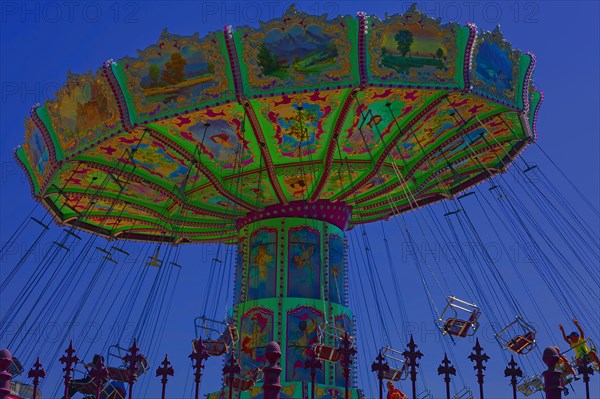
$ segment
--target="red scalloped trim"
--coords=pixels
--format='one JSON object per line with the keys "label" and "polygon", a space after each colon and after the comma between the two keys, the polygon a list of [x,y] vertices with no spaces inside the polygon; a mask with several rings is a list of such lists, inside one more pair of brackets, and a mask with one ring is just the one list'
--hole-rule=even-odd
{"label": "red scalloped trim", "polygon": [[180,198],[169,190],[166,189],[161,186],[146,180],[139,176],[114,167],[105,165],[92,161],[80,161],[83,163],[91,167],[106,173],[111,173],[123,176],[127,179],[138,183],[142,183],[172,200],[185,209],[193,210],[206,215],[228,220],[235,219],[235,215],[226,214],[202,208],[189,204],[184,203]]}
{"label": "red scalloped trim", "polygon": [[110,87],[117,105],[120,116],[121,124],[125,131],[129,132],[134,128],[131,124],[130,112],[125,99],[124,90],[120,85],[112,69],[113,60],[108,60],[103,63],[102,74],[104,76]]}
{"label": "red scalloped trim", "polygon": [[368,78],[366,63],[366,42],[367,22],[367,18],[366,13],[362,12],[358,12],[357,17],[359,22],[358,41],[358,63],[360,84],[361,88],[366,87]]}
{"label": "red scalloped trim", "polygon": [[[209,181],[212,185],[219,193],[240,206],[249,210],[259,210],[260,208],[253,205],[232,194],[227,190],[225,188],[218,179],[200,160],[196,165],[198,169]],[[168,146],[184,158],[190,161],[194,159],[193,155],[169,138],[162,134],[157,132],[153,129],[148,127],[148,129],[152,138]]]}
{"label": "red scalloped trim", "polygon": [[267,172],[269,179],[279,201],[284,204],[288,203],[286,198],[277,179],[272,159],[266,143],[265,138],[253,108],[249,102],[243,102],[244,109],[257,139]]}
{"label": "red scalloped trim", "polygon": [[323,168],[323,173],[309,201],[313,201],[317,200],[330,174],[335,154],[335,149],[337,148],[339,135],[346,119],[356,92],[356,89],[355,89],[349,93],[344,102],[335,124],[333,132],[329,143]]}
{"label": "red scalloped trim", "polygon": [[540,90],[535,89],[540,93],[540,100],[537,105],[535,110],[534,110],[532,126],[532,132],[533,136],[532,137],[533,141],[536,141],[538,136],[537,133],[537,128],[538,114],[541,106],[544,100],[544,93]]}
{"label": "red scalloped trim", "polygon": [[49,169],[45,178],[39,185],[39,191],[38,196],[41,197],[52,180],[56,172],[62,166],[62,162],[57,161],[56,154],[56,150],[48,129],[37,113],[37,108],[39,108],[39,104],[35,104],[30,110],[31,119],[40,131],[48,149],[49,157],[49,161],[47,166]]}
{"label": "red scalloped trim", "polygon": [[224,32],[225,42],[230,63],[236,97],[240,101],[245,97],[242,78],[238,58],[237,51],[233,37],[233,29],[231,25],[229,25],[224,27]]}
{"label": "red scalloped trim", "polygon": [[463,73],[464,84],[463,89],[465,91],[471,91],[471,84],[470,77],[472,69],[472,65],[474,45],[475,41],[477,37],[477,26],[473,23],[466,23],[469,30],[469,35],[465,50],[464,58]]}
{"label": "red scalloped trim", "polygon": [[531,81],[536,62],[536,56],[531,52],[525,52],[531,59],[525,74],[522,90],[522,94],[523,110],[528,113],[529,110],[529,91],[528,91]]}
{"label": "red scalloped trim", "polygon": [[17,152],[18,148],[13,151],[13,156],[17,164],[20,166],[24,173],[27,179],[30,189],[31,194],[33,199],[38,201],[41,200],[39,196],[35,194],[35,186],[32,178],[26,166],[20,158],[18,157]]}
{"label": "red scalloped trim", "polygon": [[403,130],[397,133],[396,137],[393,138],[381,154],[372,171],[356,185],[348,191],[339,196],[335,201],[341,201],[353,194],[372,179],[379,171],[387,156],[393,149],[397,140],[401,138],[410,128],[443,100],[447,96],[441,96],[433,101],[411,120]]}

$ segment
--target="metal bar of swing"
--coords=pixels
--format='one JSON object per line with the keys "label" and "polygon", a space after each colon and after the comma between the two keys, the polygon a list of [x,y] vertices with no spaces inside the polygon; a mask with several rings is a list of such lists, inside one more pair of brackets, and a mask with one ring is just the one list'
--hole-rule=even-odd
{"label": "metal bar of swing", "polygon": [[34,217],[30,217],[31,221],[32,220],[43,227],[46,230],[50,229],[49,228],[49,226],[41,221]]}

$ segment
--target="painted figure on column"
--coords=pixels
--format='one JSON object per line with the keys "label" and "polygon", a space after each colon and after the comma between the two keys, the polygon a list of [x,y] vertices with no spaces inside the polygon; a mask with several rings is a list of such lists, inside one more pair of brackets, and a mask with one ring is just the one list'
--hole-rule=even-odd
{"label": "painted figure on column", "polygon": [[266,364],[265,349],[269,342],[271,342],[273,337],[273,311],[262,307],[251,309],[242,316],[241,325],[241,335],[240,339],[241,345],[240,360],[245,372],[246,371],[262,367]]}
{"label": "painted figure on column", "polygon": [[[287,327],[286,380],[291,381],[310,381],[310,370],[304,368],[304,362],[312,354],[312,348],[318,341],[318,335],[317,328],[323,321],[323,314],[317,310],[310,307],[302,306],[288,312],[287,319]],[[324,375],[322,370],[317,370],[316,383],[324,383]]]}
{"label": "painted figure on column", "polygon": [[303,227],[290,229],[289,236],[289,244],[288,248],[289,252],[288,289],[288,296],[292,297],[309,298],[321,298],[320,286],[321,266],[320,241],[320,232],[305,226]]}
{"label": "painted figure on column", "polygon": [[277,259],[276,249],[277,235],[277,230],[270,228],[265,228],[259,230],[252,234],[250,241],[250,260],[248,273],[247,298],[249,300],[275,297],[276,289],[276,281],[277,273],[276,269]]}

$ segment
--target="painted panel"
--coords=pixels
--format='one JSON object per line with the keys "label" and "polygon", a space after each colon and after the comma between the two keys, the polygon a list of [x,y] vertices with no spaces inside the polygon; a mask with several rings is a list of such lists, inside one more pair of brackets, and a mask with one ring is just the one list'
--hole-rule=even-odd
{"label": "painted panel", "polygon": [[171,34],[164,30],[161,35],[158,43],[138,52],[138,57],[119,60],[120,71],[125,77],[127,90],[132,97],[129,106],[135,109],[138,120],[154,119],[155,117],[201,104],[212,103],[234,95],[227,68],[228,61],[222,50],[223,33],[218,31],[203,38],[196,36],[182,36]]}
{"label": "painted panel", "polygon": [[272,310],[262,307],[249,310],[241,317],[240,328],[240,363],[243,367],[242,374],[267,364],[265,353],[265,348],[273,339],[274,314]]}
{"label": "painted panel", "polygon": [[[286,377],[287,381],[310,381],[310,370],[304,368],[305,361],[312,352],[311,347],[318,342],[317,331],[318,326],[323,323],[323,313],[313,308],[304,306],[299,307],[287,312],[287,323],[286,372]],[[323,383],[325,378],[323,370],[316,370],[316,383]]]}
{"label": "painted panel", "polygon": [[276,296],[277,269],[277,230],[273,228],[263,228],[252,233],[250,240],[250,248],[247,277],[247,300],[251,300],[265,298],[271,298]]}
{"label": "painted panel", "polygon": [[313,298],[320,298],[321,266],[320,232],[305,226],[304,227],[292,228],[289,231],[288,260],[288,297]]}
{"label": "painted panel", "polygon": [[31,119],[26,119],[25,124],[26,129],[25,138],[25,142],[23,146],[26,155],[33,171],[36,180],[40,185],[47,173],[46,167],[48,166],[49,158],[49,149],[40,130]]}
{"label": "painted panel", "polygon": [[461,38],[468,34],[466,28],[461,28],[457,23],[440,24],[440,21],[426,16],[413,6],[405,14],[389,16],[383,21],[376,18],[369,18],[370,29],[368,46],[370,59],[369,68],[373,80],[394,83],[398,82],[442,86],[458,85],[461,78],[463,61],[461,54],[464,50],[457,47],[457,37]]}

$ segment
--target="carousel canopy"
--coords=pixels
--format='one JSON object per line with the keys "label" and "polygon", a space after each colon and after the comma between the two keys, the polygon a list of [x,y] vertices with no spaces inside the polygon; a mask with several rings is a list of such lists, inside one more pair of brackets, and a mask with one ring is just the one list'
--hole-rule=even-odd
{"label": "carousel canopy", "polygon": [[258,29],[246,26],[201,36],[181,36],[164,31],[157,43],[137,52],[137,56],[108,61],[97,71],[84,74],[68,74],[66,84],[45,104],[33,107],[26,121],[25,144],[16,151],[16,157],[28,175],[35,198],[42,202],[60,223],[114,238],[174,242],[231,242],[236,232],[236,221],[292,204],[348,205],[351,209],[350,226],[376,221],[450,197],[504,170],[535,136],[535,117],[542,95],[532,85],[533,55],[514,49],[498,32],[478,32],[474,25],[462,26],[430,18],[413,7],[402,15],[387,16],[384,20],[362,14],[332,18],[305,14],[290,8],[282,18],[262,23]]}

